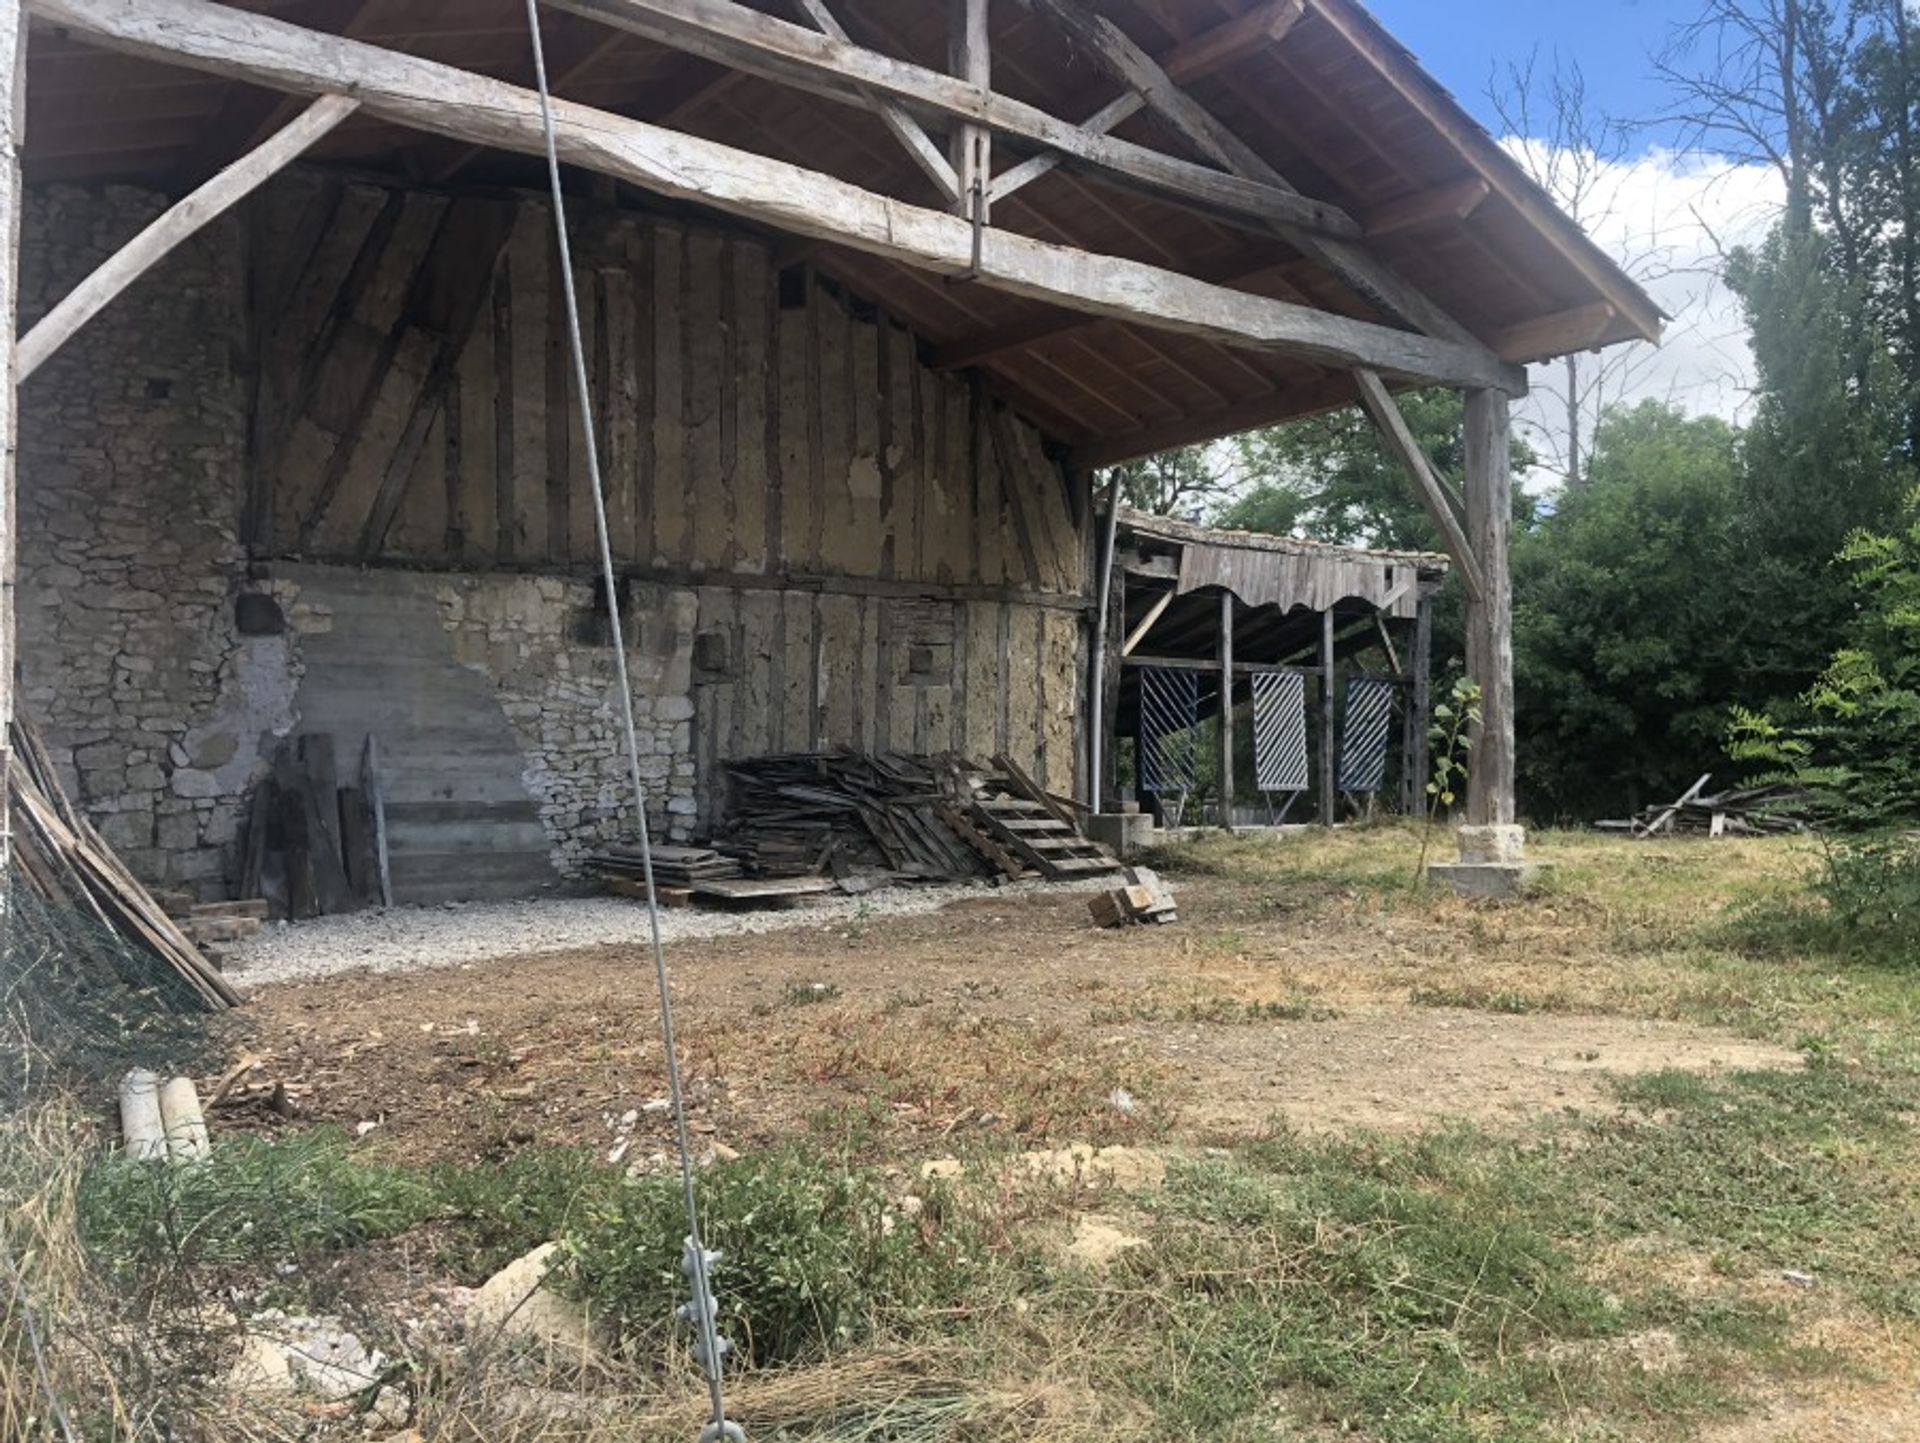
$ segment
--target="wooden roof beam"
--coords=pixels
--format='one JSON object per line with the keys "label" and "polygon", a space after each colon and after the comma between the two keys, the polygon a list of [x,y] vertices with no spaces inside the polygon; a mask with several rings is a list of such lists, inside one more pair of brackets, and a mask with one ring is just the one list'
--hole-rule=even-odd
{"label": "wooden roof beam", "polygon": [[1362,218],[1367,239],[1374,240],[1412,230],[1422,229],[1441,221],[1461,221],[1472,215],[1491,194],[1491,183],[1483,177],[1476,176],[1423,190],[1387,203]]}
{"label": "wooden roof beam", "polygon": [[1513,361],[1523,363],[1590,350],[1600,345],[1619,317],[1619,311],[1611,303],[1600,302],[1533,319],[1499,333],[1494,339],[1496,352]]}
{"label": "wooden roof beam", "polygon": [[1068,163],[1094,170],[1139,189],[1216,214],[1262,223],[1282,222],[1313,234],[1359,236],[1359,225],[1341,209],[1262,179],[1249,179],[1088,130],[981,86],[809,30],[729,0],[545,0],[550,6],[846,104],[867,107],[874,93],[942,119],[980,126],[1062,154]]}
{"label": "wooden roof beam", "polygon": [[[1283,176],[1250,146],[1189,97],[1143,49],[1108,19],[1087,9],[1077,0],[1018,0],[1029,9],[1050,19],[1075,43],[1098,59],[1119,81],[1141,92],[1150,108],[1202,155],[1240,176],[1297,194]],[[1361,246],[1277,222],[1273,229],[1293,246],[1327,267],[1372,304],[1389,315],[1428,334],[1471,346],[1482,345],[1466,328]]]}
{"label": "wooden roof beam", "polygon": [[225,213],[348,119],[360,107],[350,96],[326,95],[315,101],[289,125],[162,214],[76,286],[18,341],[15,379],[23,382],[89,321],[186,240]]}
{"label": "wooden roof beam", "polygon": [[[937,347],[929,360],[935,369],[955,369],[981,364],[1001,355],[1069,335],[1103,324],[1106,318],[1089,318],[1083,314],[1053,312],[980,332]],[[1237,289],[1289,264],[1283,260],[1227,269],[1201,278],[1209,282]]]}
{"label": "wooden roof beam", "polygon": [[[1000,230],[989,232],[976,270],[973,228],[963,218],[910,205],[804,168],[574,103],[557,100],[552,113],[560,160],[674,198],[937,273],[975,276],[979,283],[1010,294],[1231,345],[1296,355],[1337,367],[1363,366],[1425,382],[1525,393],[1525,374],[1473,348],[1219,287],[1146,264],[1057,246]],[[448,66],[200,0],[28,0],[33,14],[123,52],[305,94],[347,94],[360,101],[365,113],[400,125],[525,153],[545,152],[540,98],[528,90]]]}
{"label": "wooden roof beam", "polygon": [[1184,85],[1237,61],[1255,49],[1279,41],[1300,20],[1305,10],[1305,0],[1268,0],[1238,17],[1221,23],[1176,45],[1158,59],[1163,71],[1177,85]]}

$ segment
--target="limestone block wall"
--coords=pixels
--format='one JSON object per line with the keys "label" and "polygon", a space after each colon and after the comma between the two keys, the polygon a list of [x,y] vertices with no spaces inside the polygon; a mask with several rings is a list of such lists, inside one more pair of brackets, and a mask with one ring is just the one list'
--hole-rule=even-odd
{"label": "limestone block wall", "polygon": [[[181,249],[36,373],[23,389],[18,494],[21,705],[59,755],[71,749],[74,786],[107,838],[149,880],[220,886],[261,735],[286,728],[294,678],[292,637],[243,639],[234,624],[232,597],[246,575],[238,514],[250,402],[242,376],[246,299],[242,269],[232,262],[239,228],[221,223]],[[159,212],[162,200],[139,190],[54,187],[29,194],[22,225],[22,307],[34,317]]]}

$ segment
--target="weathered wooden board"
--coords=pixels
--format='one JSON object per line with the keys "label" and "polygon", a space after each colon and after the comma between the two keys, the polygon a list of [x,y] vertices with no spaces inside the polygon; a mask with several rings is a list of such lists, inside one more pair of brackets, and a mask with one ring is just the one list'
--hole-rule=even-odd
{"label": "weathered wooden board", "polygon": [[[615,564],[690,574],[855,579],[1077,595],[1084,585],[1083,537],[1064,499],[1062,472],[1031,425],[1001,408],[980,382],[924,367],[915,336],[873,308],[798,267],[779,275],[763,241],[709,227],[590,207],[574,217],[577,277]],[[261,296],[277,309],[261,317],[261,486],[254,499],[256,541],[263,553],[429,565],[590,568],[597,548],[549,214],[543,202],[404,194],[296,170],[256,196]],[[320,231],[297,248],[299,275],[281,254],[302,224]]]}

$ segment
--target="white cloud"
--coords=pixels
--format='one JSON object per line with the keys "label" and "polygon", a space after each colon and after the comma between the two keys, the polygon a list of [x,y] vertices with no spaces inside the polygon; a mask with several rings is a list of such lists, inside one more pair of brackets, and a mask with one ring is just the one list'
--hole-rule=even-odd
{"label": "white cloud", "polygon": [[[1662,399],[1690,412],[1743,420],[1751,399],[1755,371],[1739,301],[1718,281],[1725,252],[1763,239],[1782,206],[1783,186],[1777,172],[1762,166],[1737,164],[1715,155],[1656,148],[1628,161],[1555,155],[1543,142],[1512,137],[1502,144],[1536,175],[1545,175],[1557,159],[1564,174],[1570,162],[1582,163],[1589,180],[1576,216],[1598,244],[1642,284],[1671,319],[1662,345],[1617,347],[1587,361],[1589,378],[1600,368],[1603,405]],[[1565,375],[1557,367],[1536,367],[1534,394],[1521,410],[1521,422],[1538,443],[1556,445],[1565,431]]]}

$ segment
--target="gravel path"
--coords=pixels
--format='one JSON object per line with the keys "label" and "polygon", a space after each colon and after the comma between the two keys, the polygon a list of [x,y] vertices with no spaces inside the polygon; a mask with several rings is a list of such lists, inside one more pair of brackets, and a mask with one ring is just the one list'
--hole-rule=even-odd
{"label": "gravel path", "polygon": [[[608,896],[377,910],[317,919],[293,925],[272,923],[256,937],[231,947],[227,964],[229,979],[242,990],[317,979],[351,971],[396,972],[609,945],[646,945],[648,934],[646,908],[640,903]],[[933,912],[962,899],[1098,891],[1100,882],[1020,882],[1001,886],[953,885],[891,888],[856,897],[831,897],[799,907],[753,910],[663,909],[661,917],[664,942],[795,929],[882,915],[913,915]]]}

